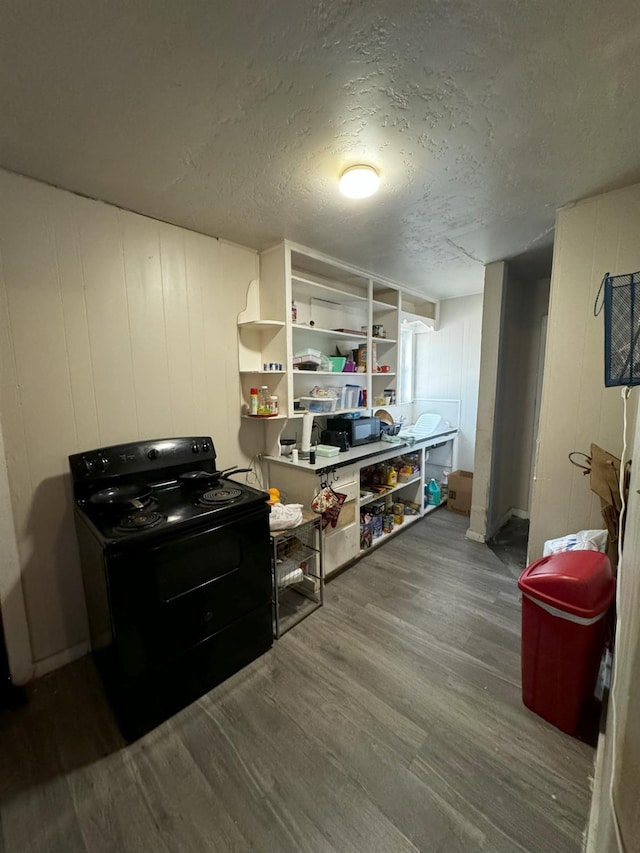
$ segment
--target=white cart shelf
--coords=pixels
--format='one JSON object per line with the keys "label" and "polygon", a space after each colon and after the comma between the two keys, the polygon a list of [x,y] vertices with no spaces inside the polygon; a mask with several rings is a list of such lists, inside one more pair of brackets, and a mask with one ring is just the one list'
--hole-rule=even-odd
{"label": "white cart shelf", "polygon": [[271,532],[273,592],[273,622],[274,636],[277,640],[285,633],[324,604],[324,579],[322,555],[322,538],[319,528],[320,516],[309,511],[304,511],[302,523],[297,527]]}

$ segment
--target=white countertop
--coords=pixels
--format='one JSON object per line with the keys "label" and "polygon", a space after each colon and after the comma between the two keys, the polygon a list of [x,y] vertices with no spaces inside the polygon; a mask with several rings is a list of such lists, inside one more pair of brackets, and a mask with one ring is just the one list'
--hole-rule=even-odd
{"label": "white countertop", "polygon": [[294,463],[290,456],[264,456],[265,460],[271,463],[280,464],[303,471],[321,471],[346,465],[350,463],[357,462],[386,453],[399,453],[416,448],[427,448],[439,443],[453,439],[458,434],[458,429],[450,427],[427,437],[416,440],[412,443],[406,440],[397,442],[379,441],[357,446],[331,457],[316,456],[316,461],[313,465],[304,459]]}

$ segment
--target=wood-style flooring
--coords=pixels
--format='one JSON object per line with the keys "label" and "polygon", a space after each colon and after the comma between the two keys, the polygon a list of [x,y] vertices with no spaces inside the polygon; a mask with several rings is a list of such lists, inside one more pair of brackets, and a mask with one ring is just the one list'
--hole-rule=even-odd
{"label": "wood-style flooring", "polygon": [[27,707],[0,715],[0,853],[185,853],[241,851],[268,853],[465,853],[578,853],[587,816],[593,748],[556,730],[522,706],[520,694],[519,597],[514,577],[486,546],[463,539],[468,520],[441,509],[378,549],[326,586],[326,604],[284,636],[271,651],[139,741],[126,746],[115,727],[91,661],[87,657],[33,684]]}

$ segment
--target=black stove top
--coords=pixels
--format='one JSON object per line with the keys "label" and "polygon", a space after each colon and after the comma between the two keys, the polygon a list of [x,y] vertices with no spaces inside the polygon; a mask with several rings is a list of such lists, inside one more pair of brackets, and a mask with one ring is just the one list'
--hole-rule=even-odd
{"label": "black stove top", "polygon": [[[145,541],[206,524],[226,521],[267,500],[267,494],[244,484],[225,479],[216,468],[214,444],[210,437],[185,437],[174,439],[159,439],[97,449],[69,457],[77,512],[91,524],[103,544]],[[103,503],[94,503],[98,494],[108,496]]]}

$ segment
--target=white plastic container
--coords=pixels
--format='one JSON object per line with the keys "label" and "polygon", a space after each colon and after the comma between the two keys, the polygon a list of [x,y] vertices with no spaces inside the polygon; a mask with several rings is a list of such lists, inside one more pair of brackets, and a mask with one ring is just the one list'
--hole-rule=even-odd
{"label": "white plastic container", "polygon": [[300,401],[307,411],[314,413],[329,413],[335,411],[337,402],[337,398],[332,396],[324,397],[315,397],[301,396]]}
{"label": "white plastic container", "polygon": [[343,386],[328,386],[327,391],[336,398],[336,409],[344,409],[348,407],[347,399],[350,399],[347,388]]}

